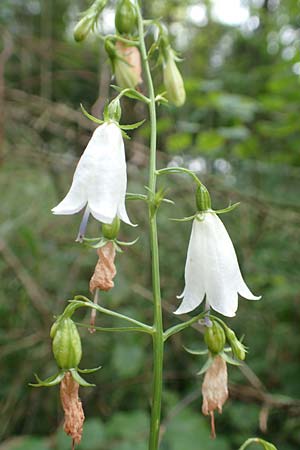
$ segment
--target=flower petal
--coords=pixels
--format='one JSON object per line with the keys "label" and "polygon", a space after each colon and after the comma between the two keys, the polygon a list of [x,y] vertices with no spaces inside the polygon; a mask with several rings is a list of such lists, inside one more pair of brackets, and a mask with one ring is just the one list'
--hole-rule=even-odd
{"label": "flower petal", "polygon": [[80,175],[76,169],[71,187],[69,191],[63,200],[55,207],[51,209],[52,213],[58,215],[64,215],[73,214],[78,212],[84,207],[87,202],[87,197],[85,189],[85,181]]}
{"label": "flower petal", "polygon": [[120,129],[114,124],[109,124],[105,123],[96,129],[88,146],[80,162],[81,170],[88,171],[88,181],[86,187],[87,191],[88,203],[92,214],[96,219],[106,223],[111,223],[116,215],[117,211],[117,207],[121,197],[126,189],[126,168],[124,146]]}
{"label": "flower petal", "polygon": [[189,312],[193,310],[202,303],[205,294],[204,281],[204,275],[202,271],[201,263],[203,256],[203,241],[199,232],[198,225],[199,221],[194,220],[188,249],[185,270],[185,287],[183,293],[178,298],[183,298],[183,301],[174,314],[181,314]]}
{"label": "flower petal", "polygon": [[214,310],[226,316],[231,317],[235,315],[238,305],[238,294],[239,288],[245,293],[253,298],[251,293],[244,282],[240,270],[234,247],[224,225],[217,215],[213,213],[206,213],[203,222],[198,222],[200,227],[202,227],[202,235],[205,242],[205,247],[203,257],[205,261],[205,288],[208,302]]}
{"label": "flower petal", "polygon": [[127,213],[125,204],[125,200],[121,202],[118,208],[117,214],[120,219],[125,223],[134,227],[138,226],[137,224],[133,224],[130,220]]}

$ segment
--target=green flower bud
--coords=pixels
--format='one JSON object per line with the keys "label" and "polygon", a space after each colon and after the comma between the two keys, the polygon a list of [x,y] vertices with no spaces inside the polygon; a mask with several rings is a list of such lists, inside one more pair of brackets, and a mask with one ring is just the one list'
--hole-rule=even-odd
{"label": "green flower bud", "polygon": [[198,211],[200,212],[204,212],[211,209],[211,202],[210,195],[206,187],[202,184],[197,187],[196,196],[196,206]]}
{"label": "green flower bud", "polygon": [[61,369],[68,369],[75,368],[79,365],[82,355],[81,340],[76,326],[73,321],[69,318],[59,318],[53,325],[51,329],[50,335],[53,339],[52,346],[52,350],[55,358],[58,365]]}
{"label": "green flower bud", "polygon": [[174,54],[170,46],[163,66],[163,78],[165,87],[167,91],[167,96],[169,101],[178,107],[183,105],[186,99],[186,95],[183,80],[175,62]]}
{"label": "green flower bud", "polygon": [[210,351],[214,354],[218,354],[219,353],[223,350],[226,340],[225,333],[222,326],[221,325],[214,321],[212,325],[212,326],[206,328],[206,330],[204,334],[204,339],[206,343],[209,350]]}
{"label": "green flower bud", "polygon": [[137,17],[136,10],[134,6],[130,0],[119,0],[117,4],[115,18],[115,24],[117,31],[121,34],[130,34],[134,32],[136,25],[137,21]]}
{"label": "green flower bud", "polygon": [[82,18],[76,25],[74,29],[74,39],[78,42],[83,41],[94,27],[97,21],[100,14],[104,8],[108,0],[95,0],[91,7],[87,9]]}
{"label": "green flower bud", "polygon": [[120,221],[119,217],[116,216],[112,223],[110,224],[102,224],[102,233],[105,238],[109,240],[113,240],[117,238],[119,232],[120,226]]}
{"label": "green flower bud", "polygon": [[90,32],[93,25],[93,21],[91,21],[89,17],[85,16],[76,24],[73,33],[75,41],[80,42],[84,40]]}
{"label": "green flower bud", "polygon": [[230,344],[233,353],[235,357],[241,360],[244,360],[246,356],[246,349],[244,345],[243,345],[241,341],[239,341],[234,332],[234,331],[229,328],[226,328],[226,335],[227,339]]}

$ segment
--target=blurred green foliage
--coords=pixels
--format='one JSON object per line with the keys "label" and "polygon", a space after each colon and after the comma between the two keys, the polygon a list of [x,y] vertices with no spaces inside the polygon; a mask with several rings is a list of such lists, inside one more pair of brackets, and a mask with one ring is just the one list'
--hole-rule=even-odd
{"label": "blurred green foliage", "polygon": [[[215,442],[209,440],[209,422],[201,414],[201,379],[194,375],[204,362],[184,352],[182,346],[199,347],[202,343],[201,333],[192,329],[170,339],[166,347],[162,450],[198,449],[202,443],[206,450],[237,449],[246,438],[258,434],[285,450],[297,450],[300,445],[300,356],[299,237],[300,209],[299,192],[300,166],[299,78],[300,68],[299,47],[300,1],[247,0],[250,19],[238,28],[215,21],[209,0],[198,3],[206,12],[203,20],[198,20],[193,0],[144,1],[145,16],[165,17],[177,48],[185,58],[180,66],[186,81],[187,101],[182,109],[159,107],[159,165],[180,164],[197,171],[210,190],[215,208],[223,208],[230,202],[241,201],[242,205],[232,213],[222,217],[233,239],[244,275],[253,292],[264,295],[261,303],[241,300],[237,317],[228,321],[249,347],[247,363],[251,369],[229,368],[231,396],[222,415],[216,417],[218,437]],[[36,371],[43,379],[55,371],[49,336],[50,325],[74,294],[89,295],[88,284],[96,259],[95,253],[74,243],[81,216],[53,217],[49,211],[68,189],[77,160],[87,142],[93,127],[79,112],[79,102],[99,116],[109,91],[110,74],[106,56],[98,39],[92,37],[82,44],[73,43],[71,34],[77,12],[87,6],[88,2],[2,0],[0,9],[1,51],[9,53],[0,85],[4,87],[4,98],[0,93],[0,129],[1,189],[0,260],[1,287],[0,298],[0,347],[1,369],[0,398],[0,450],[67,449],[71,443],[61,430],[62,415],[57,388],[33,389],[27,386]],[[87,418],[81,449],[145,450],[151,389],[151,343],[147,335],[90,334],[83,328],[83,367],[103,366],[102,371],[88,377],[98,387],[80,390]],[[159,213],[159,228],[162,288],[166,327],[179,321],[171,315],[178,303],[176,296],[182,290],[185,258],[191,223],[173,223],[168,218],[188,216],[194,213],[193,189],[187,177],[176,175],[159,181],[177,206],[163,204]],[[146,206],[133,201],[128,206],[130,216],[140,226],[134,230],[122,225],[121,240],[140,238],[140,242],[117,257],[118,274],[114,290],[100,297],[102,304],[151,323],[151,287]],[[149,129],[146,123],[141,129],[132,133],[132,140],[126,143],[130,192],[145,192]],[[122,123],[131,123],[146,117],[145,108],[125,99]],[[110,30],[112,6],[100,21],[100,27]],[[87,233],[93,237],[99,233],[99,225],[91,220]],[[156,85],[163,90],[161,73],[153,61]],[[97,324],[102,326],[116,324],[110,318],[97,316]],[[80,311],[75,318],[88,324],[89,314]],[[267,433],[260,432],[265,419],[268,423]]]}

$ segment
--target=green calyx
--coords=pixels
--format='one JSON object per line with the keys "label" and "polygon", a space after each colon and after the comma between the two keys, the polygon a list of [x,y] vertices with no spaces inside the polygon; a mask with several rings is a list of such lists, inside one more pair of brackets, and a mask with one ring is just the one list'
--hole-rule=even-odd
{"label": "green calyx", "polygon": [[134,33],[136,29],[137,21],[137,16],[136,9],[131,0],[119,0],[116,7],[115,24],[117,31],[121,34],[129,35]]}
{"label": "green calyx", "polygon": [[117,238],[120,228],[120,221],[119,217],[116,216],[112,223],[110,224],[102,224],[102,233],[103,237],[109,240],[113,240]]}
{"label": "green calyx", "polygon": [[223,351],[225,345],[226,339],[225,333],[223,327],[219,324],[217,322],[213,321],[211,326],[206,327],[206,329],[204,335],[204,339],[209,351],[213,354],[218,354]]}
{"label": "green calyx", "polygon": [[60,383],[63,379],[66,373],[69,372],[73,378],[80,386],[85,387],[92,387],[96,384],[91,384],[84,380],[80,374],[81,373],[87,374],[89,373],[93,373],[101,369],[101,366],[95,368],[89,369],[84,369],[74,368],[67,370],[62,369],[58,373],[43,380],[40,379],[36,373],[35,376],[37,383],[29,383],[29,386],[34,387],[51,387],[56,385]]}
{"label": "green calyx", "polygon": [[211,200],[210,195],[207,189],[203,184],[199,184],[196,191],[196,203],[197,211],[202,212],[210,211],[211,209]]}
{"label": "green calyx", "polygon": [[72,320],[68,317],[60,316],[54,324],[51,329],[50,334],[53,340],[52,345],[52,350],[56,361],[59,367],[66,370],[78,367],[81,359],[82,355],[81,339],[76,326]]}
{"label": "green calyx", "polygon": [[121,108],[119,97],[114,98],[109,104],[105,106],[103,116],[104,114],[104,121],[109,122],[109,121],[113,121],[117,123],[118,124],[120,120],[122,111]]}

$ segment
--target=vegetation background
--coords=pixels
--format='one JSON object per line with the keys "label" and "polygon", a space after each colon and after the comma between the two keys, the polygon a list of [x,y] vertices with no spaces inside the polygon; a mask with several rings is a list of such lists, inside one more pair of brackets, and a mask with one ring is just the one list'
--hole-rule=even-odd
{"label": "vegetation background", "polygon": [[[182,346],[199,347],[203,341],[198,329],[191,329],[171,339],[166,347],[162,450],[235,450],[248,436],[259,435],[275,443],[280,450],[300,449],[300,353],[299,236],[300,214],[299,186],[300,144],[300,0],[256,0],[240,1],[144,0],[145,17],[164,17],[169,26],[175,47],[184,57],[180,67],[185,79],[188,100],[182,108],[159,107],[159,166],[180,164],[196,171],[210,189],[215,208],[225,207],[230,200],[243,202],[237,210],[222,217],[234,241],[245,278],[255,293],[264,295],[262,301],[253,303],[241,299],[237,317],[228,321],[249,348],[247,364],[240,368],[230,367],[230,397],[221,416],[216,417],[217,441],[210,441],[208,419],[201,415],[201,378],[194,376],[204,361],[185,352]],[[67,191],[76,163],[88,140],[94,125],[83,117],[79,107],[80,102],[95,115],[100,117],[106,97],[110,94],[111,71],[100,40],[94,35],[81,45],[73,42],[72,31],[78,13],[90,4],[83,0],[0,0],[0,182],[1,194],[0,255],[0,347],[1,369],[0,398],[0,450],[65,450],[71,445],[61,430],[62,416],[57,388],[33,389],[27,386],[36,372],[43,379],[56,371],[48,333],[54,316],[61,312],[69,298],[76,294],[89,295],[88,284],[96,258],[95,253],[74,243],[81,215],[53,217],[49,211]],[[87,418],[81,450],[146,450],[151,379],[151,344],[147,335],[91,334],[83,329],[83,366],[91,367],[101,364],[104,369],[89,378],[98,384],[95,389],[82,389],[81,394]],[[168,218],[187,216],[194,212],[194,196],[189,180],[181,175],[162,181],[177,206],[163,205],[159,214],[162,287],[166,326],[179,321],[171,314],[178,303],[176,296],[182,290],[185,258],[191,223],[173,223]],[[102,303],[151,323],[149,250],[146,229],[146,209],[136,201],[128,204],[130,216],[140,227],[135,229],[122,225],[122,240],[140,237],[139,243],[118,256],[116,287],[101,299]],[[145,192],[149,128],[144,124],[126,143],[130,192]],[[126,99],[123,104],[123,123],[131,123],[147,116],[144,107]],[[99,29],[110,32],[113,26],[113,1],[99,22]],[[156,86],[163,91],[161,69],[153,63]],[[99,233],[98,224],[91,220],[88,231],[91,236]],[[97,317],[98,325],[111,324],[107,318]]]}

